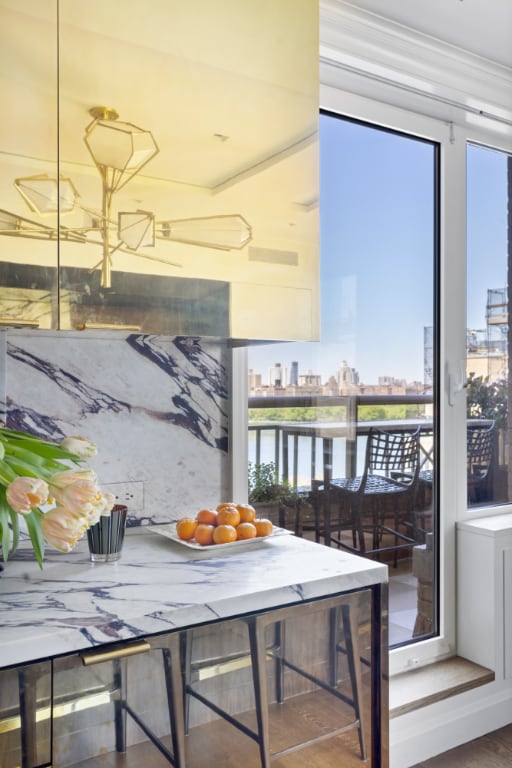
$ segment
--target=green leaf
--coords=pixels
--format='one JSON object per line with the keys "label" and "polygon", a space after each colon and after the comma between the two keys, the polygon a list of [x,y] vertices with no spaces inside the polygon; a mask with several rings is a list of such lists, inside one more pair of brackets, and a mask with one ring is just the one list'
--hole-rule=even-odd
{"label": "green leaf", "polygon": [[51,478],[55,471],[44,467],[40,466],[35,469],[33,465],[21,460],[16,457],[5,455],[4,463],[9,465],[18,475],[44,479],[47,480]]}
{"label": "green leaf", "polygon": [[44,465],[45,459],[39,455],[20,446],[12,443],[6,443],[4,446],[6,455],[14,456],[34,465]]}
{"label": "green leaf", "polygon": [[[59,460],[69,460],[80,464],[83,460],[77,455],[68,451],[63,450],[58,443],[42,439],[22,432],[18,432],[3,427],[0,433],[0,439],[6,445],[23,445],[28,450],[41,456],[41,457]],[[2,434],[8,440],[2,440]]]}
{"label": "green leaf", "polygon": [[14,459],[24,463],[28,466],[36,467],[52,474],[59,471],[63,471],[69,468],[68,466],[59,461],[54,460],[50,458],[45,458],[35,454],[23,448],[10,444],[6,446],[5,459],[12,465]]}
{"label": "green leaf", "polygon": [[40,525],[41,513],[37,510],[32,510],[30,513],[24,516],[27,526],[28,531],[36,558],[40,568],[42,571],[45,544]]}
{"label": "green leaf", "polygon": [[9,526],[9,514],[4,508],[0,508],[0,521],[1,543],[2,557],[5,562],[7,562],[10,551],[11,533]]}
{"label": "green leaf", "polygon": [[11,545],[11,530],[9,526],[9,523],[12,518],[10,513],[13,512],[7,503],[5,493],[5,488],[0,487],[0,524],[1,544],[2,556],[4,561],[7,562],[10,553],[14,551],[15,547]]}
{"label": "green leaf", "polygon": [[18,476],[16,472],[4,461],[0,461],[0,483],[4,486],[9,485]]}
{"label": "green leaf", "polygon": [[12,532],[12,541],[10,553],[14,553],[16,551],[19,543],[19,515],[13,510],[9,507],[9,513],[11,521]]}

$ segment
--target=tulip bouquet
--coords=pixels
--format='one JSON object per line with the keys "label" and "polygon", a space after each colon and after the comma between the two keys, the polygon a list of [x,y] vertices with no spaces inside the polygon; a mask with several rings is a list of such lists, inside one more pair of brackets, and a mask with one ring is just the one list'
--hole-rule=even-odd
{"label": "tulip bouquet", "polygon": [[84,460],[96,454],[96,446],[83,437],[67,437],[59,444],[36,437],[29,434],[8,429],[0,424],[0,524],[1,552],[4,562],[16,551],[19,542],[20,516],[24,520],[38,564],[42,568],[45,544],[65,553],[71,551],[90,526],[98,522],[101,515],[109,515],[115,498],[109,493],[103,493],[98,485],[95,471],[83,466]]}

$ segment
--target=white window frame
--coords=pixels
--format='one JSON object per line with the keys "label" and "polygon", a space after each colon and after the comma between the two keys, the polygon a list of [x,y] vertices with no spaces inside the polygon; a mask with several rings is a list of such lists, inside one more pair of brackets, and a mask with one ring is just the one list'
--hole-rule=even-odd
{"label": "white window frame", "polygon": [[[412,643],[390,651],[390,675],[456,654],[456,563],[455,530],[457,520],[512,510],[512,505],[468,510],[466,482],[466,397],[462,387],[466,362],[466,143],[477,143],[512,153],[512,129],[502,124],[446,107],[444,118],[437,100],[418,100],[418,94],[402,93],[393,106],[384,102],[382,85],[378,81],[365,83],[364,97],[342,89],[347,75],[340,68],[338,85],[335,71],[329,69],[328,84],[322,82],[320,90],[320,107],[328,111],[436,142],[440,144],[440,305],[439,426],[441,437],[440,457],[439,590],[439,636]],[[247,492],[247,350],[240,348],[233,350],[233,404],[231,437],[234,496],[242,498]]]}

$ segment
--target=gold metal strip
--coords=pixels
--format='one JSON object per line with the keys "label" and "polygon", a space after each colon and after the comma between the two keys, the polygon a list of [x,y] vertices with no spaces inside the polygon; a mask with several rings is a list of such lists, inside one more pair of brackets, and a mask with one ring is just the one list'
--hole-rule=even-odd
{"label": "gold metal strip", "polygon": [[[234,659],[198,666],[195,671],[195,678],[200,681],[212,678],[217,676],[235,671],[251,666],[251,655],[248,653]],[[267,662],[272,659],[273,655],[271,650],[267,650],[266,655]]]}
{"label": "gold metal strip", "polygon": [[[53,718],[59,718],[72,713],[81,711],[98,706],[110,703],[115,696],[116,693],[109,691],[102,692],[82,697],[54,706],[53,713]],[[0,720],[0,734],[6,733],[20,728],[20,717],[17,715]],[[36,722],[41,722],[47,720],[51,717],[51,706],[43,706],[36,709]]]}
{"label": "gold metal strip", "polygon": [[96,323],[80,323],[76,325],[76,330],[93,330],[97,329],[102,330],[114,330],[131,331],[140,332],[141,327],[137,325],[110,324]]}
{"label": "gold metal strip", "polygon": [[39,322],[35,321],[25,320],[18,320],[13,318],[5,317],[0,317],[0,326],[22,327],[39,328]]}
{"label": "gold metal strip", "polygon": [[209,679],[219,675],[231,672],[247,667],[251,665],[251,660],[249,655],[235,660],[216,664],[198,670],[197,680],[203,680]]}
{"label": "gold metal strip", "polygon": [[150,643],[146,641],[142,641],[138,643],[121,647],[115,648],[111,650],[94,652],[81,654],[82,663],[85,666],[96,664],[145,652],[149,651],[151,647]]}

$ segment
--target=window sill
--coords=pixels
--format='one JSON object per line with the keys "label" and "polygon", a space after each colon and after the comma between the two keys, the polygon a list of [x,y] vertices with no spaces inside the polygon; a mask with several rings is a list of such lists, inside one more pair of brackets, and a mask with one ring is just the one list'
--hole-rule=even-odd
{"label": "window sill", "polygon": [[394,718],[436,702],[494,681],[495,677],[495,672],[460,657],[454,657],[445,660],[396,675],[390,678],[389,691],[389,702],[390,718]]}

